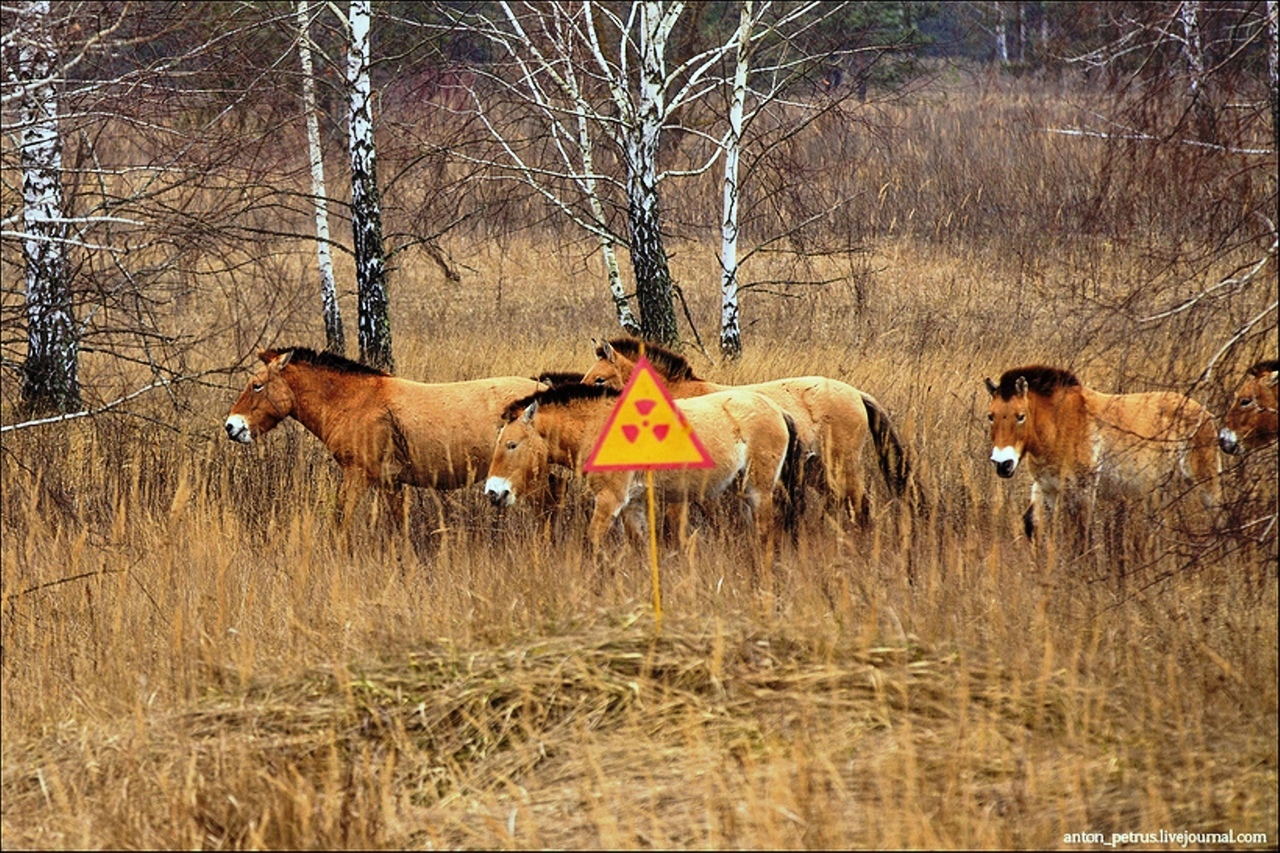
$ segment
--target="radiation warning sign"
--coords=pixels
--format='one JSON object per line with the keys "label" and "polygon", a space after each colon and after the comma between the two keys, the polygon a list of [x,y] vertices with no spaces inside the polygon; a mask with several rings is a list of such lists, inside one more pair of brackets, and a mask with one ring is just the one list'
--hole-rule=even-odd
{"label": "radiation warning sign", "polygon": [[663,469],[668,468],[714,468],[714,462],[674,402],[647,358],[642,356],[635,366],[631,376],[583,467],[587,471]]}

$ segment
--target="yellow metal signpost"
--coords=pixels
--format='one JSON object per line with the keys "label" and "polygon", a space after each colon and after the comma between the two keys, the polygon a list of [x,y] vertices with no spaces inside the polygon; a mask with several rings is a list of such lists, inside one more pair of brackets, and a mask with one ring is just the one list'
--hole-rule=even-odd
{"label": "yellow metal signpost", "polygon": [[650,550],[656,629],[661,632],[662,616],[654,498],[653,471],[658,469],[715,467],[713,461],[679,409],[650,363],[643,353],[583,467],[585,471],[624,470],[645,470]]}

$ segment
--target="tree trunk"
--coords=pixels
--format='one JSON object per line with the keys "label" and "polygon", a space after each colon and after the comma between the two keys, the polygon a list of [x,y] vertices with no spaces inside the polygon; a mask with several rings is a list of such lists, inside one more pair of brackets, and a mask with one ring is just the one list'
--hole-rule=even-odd
{"label": "tree trunk", "polygon": [[737,250],[739,237],[739,195],[738,170],[742,142],[746,85],[748,73],[753,7],[753,0],[743,0],[740,11],[735,69],[729,116],[729,126],[725,147],[721,264],[722,268],[721,290],[722,304],[720,331],[720,351],[727,359],[736,359],[741,355],[742,347],[740,323]]}
{"label": "tree trunk", "polygon": [[348,80],[350,92],[349,134],[352,171],[352,225],[358,296],[358,337],[361,362],[390,372],[394,369],[388,306],[379,195],[377,185],[369,71],[370,59],[370,0],[351,0],[349,16],[351,42],[348,57]]}
{"label": "tree trunk", "polygon": [[1186,0],[1179,5],[1179,16],[1183,30],[1182,46],[1188,69],[1188,90],[1197,124],[1197,135],[1202,142],[1217,143],[1216,114],[1205,86],[1206,78],[1206,66],[1203,48],[1200,17],[1201,3],[1197,0]]}
{"label": "tree trunk", "polygon": [[27,355],[23,370],[22,403],[25,412],[32,414],[67,413],[80,409],[77,326],[74,317],[66,239],[57,92],[52,80],[57,71],[57,56],[49,20],[49,0],[33,0],[19,5],[16,23],[15,55],[8,64],[11,82],[20,92],[21,129],[20,161],[23,178],[23,247],[27,332]]}
{"label": "tree trunk", "polygon": [[304,110],[306,123],[317,240],[317,256],[320,279],[323,316],[326,334],[326,347],[330,352],[345,355],[345,337],[340,314],[329,244],[329,232],[327,200],[323,163],[323,152],[320,142],[318,118],[311,50],[309,37],[308,0],[299,0],[297,7],[297,18],[299,30],[299,53],[301,62]]}
{"label": "tree trunk", "polygon": [[1003,4],[997,0],[994,4],[996,17],[995,30],[995,59],[1002,65],[1008,65],[1009,61],[1007,34],[1007,28]]}
{"label": "tree trunk", "polygon": [[671,279],[662,239],[657,178],[657,160],[662,123],[665,113],[665,47],[670,31],[682,8],[682,3],[664,12],[661,3],[649,1],[643,4],[641,15],[640,75],[635,124],[630,130],[627,150],[628,181],[627,185],[632,264],[635,276],[642,337],[668,346],[679,343]]}
{"label": "tree trunk", "polygon": [[1273,138],[1280,130],[1277,123],[1277,114],[1280,109],[1280,11],[1276,0],[1268,0],[1266,6],[1267,15],[1268,43],[1269,97],[1273,131]]}

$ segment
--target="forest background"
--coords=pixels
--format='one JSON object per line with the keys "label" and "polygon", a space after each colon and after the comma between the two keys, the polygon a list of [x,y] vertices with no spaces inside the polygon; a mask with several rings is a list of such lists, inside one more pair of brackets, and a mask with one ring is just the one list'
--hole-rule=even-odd
{"label": "forest background", "polygon": [[[580,523],[559,531],[519,512],[499,529],[478,493],[416,494],[408,539],[369,535],[347,547],[332,534],[336,469],[319,442],[292,423],[248,449],[231,445],[220,426],[260,346],[333,344],[316,247],[316,198],[331,211],[334,311],[362,336],[365,313],[351,149],[350,8],[314,5],[307,11],[326,192],[313,190],[295,3],[30,3],[4,6],[0,371],[4,845],[48,847],[1069,846],[1071,833],[1190,831],[1277,834],[1275,448],[1223,461],[1229,523],[1208,542],[1161,518],[1131,522],[1117,547],[1077,555],[1020,538],[1027,481],[997,482],[987,461],[983,378],[1031,361],[1066,366],[1103,391],[1179,389],[1221,414],[1245,368],[1276,353],[1275,3],[988,3],[752,4],[762,38],[747,81],[736,221],[739,349],[726,345],[725,179],[742,3],[694,4],[675,16],[662,44],[672,94],[706,55],[705,88],[668,113],[649,161],[660,178],[648,266],[635,264],[629,149],[602,136],[592,169],[564,169],[548,111],[517,87],[519,62],[497,35],[500,4],[373,4],[369,74],[387,341],[397,374],[427,382],[587,368],[592,342],[648,311],[636,292],[665,266],[676,335],[699,373],[730,383],[820,372],[853,383],[884,402],[912,452],[929,505],[912,513],[878,490],[870,531],[821,506],[763,586],[747,570],[731,524],[663,554],[668,623],[655,634],[643,561],[621,549],[604,576],[582,553]],[[61,216],[32,219],[32,91],[56,89]],[[596,31],[641,49],[630,10],[675,13],[673,4],[598,4]],[[48,76],[33,81],[23,33],[56,47]],[[525,23],[558,33],[542,5],[509,7]],[[599,77],[601,126],[626,124]],[[54,341],[54,370],[33,370],[33,344]],[[62,249],[37,281],[38,244]],[[599,211],[580,187],[597,174]],[[611,289],[609,243],[621,264]]]}

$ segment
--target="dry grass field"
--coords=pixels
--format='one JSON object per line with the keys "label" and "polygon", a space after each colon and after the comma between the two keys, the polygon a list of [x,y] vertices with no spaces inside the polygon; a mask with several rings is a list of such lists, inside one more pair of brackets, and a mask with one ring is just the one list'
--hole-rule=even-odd
{"label": "dry grass field", "polygon": [[[517,509],[499,523],[477,490],[440,496],[415,491],[406,538],[360,524],[346,545],[333,532],[337,468],[318,441],[293,421],[248,448],[228,442],[221,425],[248,372],[234,371],[140,417],[108,416],[5,434],[1,463],[3,847],[8,848],[848,848],[1093,848],[1116,833],[1235,833],[1277,838],[1277,600],[1275,448],[1224,465],[1232,529],[1210,539],[1134,512],[1110,544],[1083,553],[1021,536],[1029,477],[1000,480],[989,469],[984,378],[1028,361],[1064,365],[1101,390],[1188,389],[1229,333],[1273,296],[1230,307],[1196,326],[1143,328],[1110,308],[1147,283],[1152,310],[1256,257],[1256,245],[1221,254],[1195,277],[1179,261],[1156,262],[1151,239],[1057,233],[1029,222],[1023,231],[948,230],[950,221],[996,215],[943,181],[963,181],[962,151],[975,152],[968,179],[1007,199],[1073,196],[1070,176],[1098,158],[1093,143],[1014,130],[1044,106],[1016,95],[970,92],[904,107],[884,120],[922,131],[889,160],[865,157],[867,251],[855,257],[767,256],[748,272],[756,281],[805,274],[833,284],[746,296],[743,359],[728,366],[690,348],[697,371],[725,383],[821,372],[875,394],[911,447],[924,504],[912,512],[891,501],[868,454],[875,523],[861,531],[832,507],[810,506],[799,541],[782,544],[770,577],[754,578],[733,517],[662,551],[664,626],[655,632],[647,557],[624,547],[596,566],[583,547],[586,508],[578,495],[557,525]],[[406,255],[391,278],[397,373],[430,382],[589,366],[592,338],[616,333],[591,247],[525,236],[450,244],[466,274],[450,284],[430,261]],[[319,309],[233,321],[218,294],[173,309],[183,324],[218,327],[193,370],[248,359],[253,327],[268,328],[271,344],[323,345]],[[713,241],[673,243],[673,271],[705,336],[718,313]],[[312,304],[307,249],[264,258],[281,305]],[[1245,352],[1195,394],[1220,413],[1237,375],[1258,352]],[[1151,200],[1133,233],[1160,235],[1160,204]],[[902,226],[911,210],[937,228]],[[5,385],[4,422],[12,422],[13,388]],[[86,354],[85,374],[107,369]]]}

